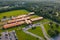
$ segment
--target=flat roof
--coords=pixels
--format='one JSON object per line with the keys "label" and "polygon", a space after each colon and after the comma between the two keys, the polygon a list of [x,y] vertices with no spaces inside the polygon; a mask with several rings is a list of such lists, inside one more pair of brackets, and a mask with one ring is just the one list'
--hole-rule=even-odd
{"label": "flat roof", "polygon": [[3,28],[7,29],[8,28],[16,26],[21,25],[25,23],[24,21],[20,21],[22,22],[18,22],[9,24],[4,25]]}
{"label": "flat roof", "polygon": [[[39,17],[31,19],[30,20],[30,16],[25,15],[21,15],[16,17],[18,19],[10,20],[6,23],[10,23],[8,24],[3,25],[3,28],[7,29],[8,28],[16,26],[21,25],[25,23],[29,24],[33,22],[34,21],[40,20],[44,18],[43,17]],[[34,14],[34,12],[33,12],[29,14]],[[29,20],[28,21],[28,19],[29,19]]]}
{"label": "flat roof", "polygon": [[43,17],[39,17],[37,18],[31,19],[31,21],[35,21],[43,19]]}

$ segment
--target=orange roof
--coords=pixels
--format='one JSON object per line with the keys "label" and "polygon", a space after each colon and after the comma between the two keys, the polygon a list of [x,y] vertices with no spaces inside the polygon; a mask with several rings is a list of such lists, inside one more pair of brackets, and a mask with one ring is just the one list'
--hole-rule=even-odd
{"label": "orange roof", "polygon": [[2,27],[6,29],[12,27],[23,24],[26,22],[22,21],[20,22],[19,22],[8,24],[7,24]]}
{"label": "orange roof", "polygon": [[33,15],[34,13],[35,12],[31,12],[27,15]]}
{"label": "orange roof", "polygon": [[29,24],[33,23],[29,20],[26,20],[24,21],[28,24]]}
{"label": "orange roof", "polygon": [[[35,21],[43,19],[43,17],[33,18],[35,19],[30,19],[30,16],[24,15],[19,15],[21,16],[16,16],[18,17],[12,18],[15,20],[10,20],[7,22],[11,24],[7,24],[2,27],[6,29],[8,28],[20,25],[25,23],[30,24],[33,22],[31,21]],[[33,12],[28,15],[35,14]],[[28,20],[29,19],[31,20]],[[24,21],[23,22],[23,20],[24,20]]]}
{"label": "orange roof", "polygon": [[35,21],[43,19],[43,17],[39,17],[37,18],[32,19],[30,20]]}
{"label": "orange roof", "polygon": [[26,17],[30,15],[34,14],[34,12],[31,12],[27,15],[20,15],[16,17],[12,18],[13,20],[21,18]]}
{"label": "orange roof", "polygon": [[30,19],[30,17],[27,17],[25,18],[18,19],[14,20],[9,20],[8,23],[13,23],[14,22],[21,21],[26,19]]}
{"label": "orange roof", "polygon": [[17,16],[16,19],[28,16],[26,15],[19,15],[21,16]]}
{"label": "orange roof", "polygon": [[19,15],[19,16],[12,18],[13,20],[17,19],[28,16],[26,15]]}
{"label": "orange roof", "polygon": [[17,21],[16,20],[9,20],[8,23],[12,23]]}

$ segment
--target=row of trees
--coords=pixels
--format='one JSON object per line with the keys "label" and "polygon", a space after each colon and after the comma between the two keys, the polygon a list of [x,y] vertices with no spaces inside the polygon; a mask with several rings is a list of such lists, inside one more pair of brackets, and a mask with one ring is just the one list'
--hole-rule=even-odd
{"label": "row of trees", "polygon": [[49,27],[48,33],[51,37],[55,37],[55,36],[59,35],[60,32],[58,31],[59,25],[57,24],[53,25],[55,24],[52,22],[49,23],[50,29]]}
{"label": "row of trees", "polygon": [[[46,4],[47,3],[43,4],[45,3],[29,3],[31,4],[27,4],[25,5],[25,9],[26,9],[30,11],[34,11],[35,13],[36,14],[40,16],[44,16],[43,17],[51,19],[55,21],[56,22],[60,23],[60,11],[59,13],[60,9],[59,11],[60,7],[59,9],[60,5],[56,5],[56,3],[54,4],[50,3]],[[58,15],[58,16],[55,15],[59,14]],[[56,14],[56,12],[57,12],[57,13]]]}
{"label": "row of trees", "polygon": [[[18,5],[18,4],[11,6],[7,7],[9,8],[4,8],[0,9],[0,12],[2,12],[14,10],[21,9],[25,9],[29,11],[34,11],[36,15],[43,16],[43,17],[51,19],[55,21],[56,22],[60,23],[60,5],[57,3],[53,3],[41,2],[36,3],[32,2],[33,3],[27,3]],[[17,5],[19,6],[16,6]],[[57,15],[57,16],[56,17],[56,15]]]}

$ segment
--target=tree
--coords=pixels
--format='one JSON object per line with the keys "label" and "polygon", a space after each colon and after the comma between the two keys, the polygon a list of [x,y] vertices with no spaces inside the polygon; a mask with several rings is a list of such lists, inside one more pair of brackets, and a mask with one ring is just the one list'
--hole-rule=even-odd
{"label": "tree", "polygon": [[3,16],[3,19],[7,18],[5,17],[7,16]]}
{"label": "tree", "polygon": [[32,27],[32,29],[36,29],[36,27]]}
{"label": "tree", "polygon": [[1,37],[1,33],[0,35]]}
{"label": "tree", "polygon": [[51,25],[54,23],[52,22],[48,23]]}
{"label": "tree", "polygon": [[58,30],[54,30],[57,36],[58,34],[59,36],[59,31]]}
{"label": "tree", "polygon": [[60,25],[56,24],[56,28],[59,28],[59,26]]}

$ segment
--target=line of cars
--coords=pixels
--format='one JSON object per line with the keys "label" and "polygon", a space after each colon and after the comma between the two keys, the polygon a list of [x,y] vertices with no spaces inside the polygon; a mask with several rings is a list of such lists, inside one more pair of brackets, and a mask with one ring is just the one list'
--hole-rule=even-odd
{"label": "line of cars", "polygon": [[18,40],[18,39],[14,30],[10,32],[6,31],[8,32],[2,32],[0,38],[0,40]]}

